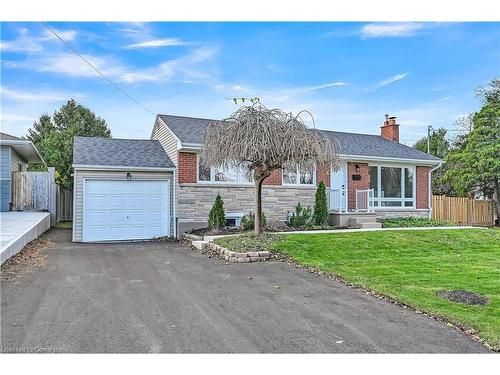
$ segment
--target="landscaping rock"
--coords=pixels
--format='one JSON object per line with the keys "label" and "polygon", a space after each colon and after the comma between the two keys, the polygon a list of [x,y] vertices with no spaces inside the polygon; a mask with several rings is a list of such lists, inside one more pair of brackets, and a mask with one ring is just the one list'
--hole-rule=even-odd
{"label": "landscaping rock", "polygon": [[239,257],[241,258],[237,258],[239,263],[243,263],[250,262],[250,258],[246,257],[246,258]]}
{"label": "landscaping rock", "polygon": [[246,258],[248,257],[247,254],[248,253],[235,253],[235,256],[238,258]]}

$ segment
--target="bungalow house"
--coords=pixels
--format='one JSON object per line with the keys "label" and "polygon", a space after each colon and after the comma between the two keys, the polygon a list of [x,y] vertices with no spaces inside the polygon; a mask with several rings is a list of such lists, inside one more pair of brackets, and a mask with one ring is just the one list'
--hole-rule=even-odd
{"label": "bungalow house", "polygon": [[[210,210],[216,195],[220,193],[224,201],[228,225],[239,225],[242,216],[254,210],[254,186],[251,173],[241,168],[220,169],[215,167],[206,168],[199,162],[203,133],[212,120],[159,114],[156,119],[150,140],[124,140],[76,137],[74,149],[74,207],[73,240],[79,241],[115,240],[149,238],[161,235],[177,235],[187,230],[206,226]],[[439,159],[399,143],[399,125],[394,117],[387,116],[378,135],[361,134],[323,130],[325,134],[339,145],[340,168],[317,166],[308,170],[294,166],[273,172],[264,182],[263,195],[263,209],[268,221],[283,221],[299,202],[306,206],[313,206],[316,186],[321,180],[327,185],[330,210],[330,222],[335,225],[357,224],[374,225],[376,217],[391,217],[410,216],[429,217],[431,210],[431,172],[443,162]]]}
{"label": "bungalow house", "polygon": [[20,138],[4,133],[0,133],[0,212],[11,211],[12,199],[12,185],[13,173],[27,171],[28,163],[43,163],[43,159],[36,148],[31,141]]}
{"label": "bungalow house", "polygon": [[[306,206],[313,206],[316,186],[321,180],[327,185],[332,224],[347,225],[354,213],[363,212],[375,217],[429,216],[431,207],[430,186],[431,170],[441,164],[440,159],[399,143],[399,125],[394,117],[387,116],[380,129],[380,135],[361,134],[322,130],[326,135],[339,145],[340,166],[338,170],[325,166],[318,166],[309,170],[302,170],[295,166],[289,169],[275,171],[264,181],[263,196],[263,211],[269,220],[286,220],[287,212],[293,211],[298,202]],[[229,224],[238,225],[243,215],[254,210],[254,187],[251,176],[247,171],[235,168],[227,170],[215,168],[205,169],[200,163],[199,155],[204,132],[211,120],[207,119],[166,115],[158,115],[150,137],[159,141],[177,169],[176,193],[177,213],[179,232],[207,225],[208,215],[217,192],[222,196]]]}

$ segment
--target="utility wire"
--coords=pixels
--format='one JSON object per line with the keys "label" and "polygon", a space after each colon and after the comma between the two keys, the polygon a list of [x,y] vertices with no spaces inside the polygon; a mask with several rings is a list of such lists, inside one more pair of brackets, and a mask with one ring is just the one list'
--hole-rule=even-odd
{"label": "utility wire", "polygon": [[107,77],[96,67],[83,56],[79,53],[67,42],[62,38],[51,28],[44,22],[42,20],[41,24],[45,27],[56,37],[70,49],[74,53],[78,56],[93,69],[105,80],[112,85],[123,94],[131,100],[136,104],[141,107],[152,115],[157,115],[141,103],[135,99],[120,87],[117,84]]}

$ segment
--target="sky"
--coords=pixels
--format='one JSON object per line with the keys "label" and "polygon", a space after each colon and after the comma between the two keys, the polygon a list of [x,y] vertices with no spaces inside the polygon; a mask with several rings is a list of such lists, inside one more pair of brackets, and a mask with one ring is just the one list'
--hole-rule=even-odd
{"label": "sky", "polygon": [[[479,108],[480,103],[475,96],[475,89],[500,76],[500,23],[283,23],[171,23],[47,23],[56,33],[128,94],[155,114],[150,113],[108,83],[40,23],[2,23],[1,28],[1,131],[22,137],[41,114],[54,112],[71,97],[106,120],[114,138],[149,138],[156,113],[219,119],[226,118],[237,109],[231,97],[259,97],[262,103],[296,113],[306,109],[312,114],[316,128],[362,133],[378,134],[386,113],[398,117],[401,141],[409,145],[426,134],[427,126],[453,128],[456,120]],[[312,126],[310,118],[303,118]]]}

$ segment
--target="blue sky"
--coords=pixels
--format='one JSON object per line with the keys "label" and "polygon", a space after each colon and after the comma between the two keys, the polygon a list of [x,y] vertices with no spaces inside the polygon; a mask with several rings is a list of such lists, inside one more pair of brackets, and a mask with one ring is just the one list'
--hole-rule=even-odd
{"label": "blue sky", "polygon": [[[48,23],[64,39],[128,93],[155,113],[162,113],[213,118],[227,118],[237,107],[227,98],[259,96],[265,105],[295,111],[306,109],[313,113],[317,128],[378,134],[385,113],[398,116],[402,141],[409,143],[425,134],[427,124],[452,128],[456,119],[478,108],[479,103],[474,94],[474,89],[500,75],[500,23],[154,23],[65,23]],[[43,112],[52,113],[71,96],[108,121],[114,137],[148,139],[155,117],[135,104],[100,77],[39,23],[1,23],[1,97],[2,131],[21,136]]]}

